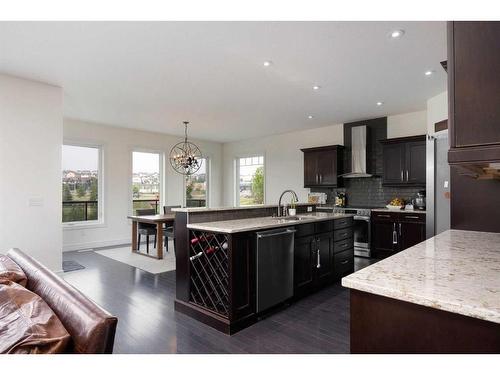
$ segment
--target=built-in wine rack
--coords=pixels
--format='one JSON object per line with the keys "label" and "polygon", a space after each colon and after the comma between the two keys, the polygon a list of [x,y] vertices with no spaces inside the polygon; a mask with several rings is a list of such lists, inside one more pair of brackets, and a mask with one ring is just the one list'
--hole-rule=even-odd
{"label": "built-in wine rack", "polygon": [[196,304],[226,317],[229,315],[229,288],[228,235],[198,231],[190,231],[190,280],[191,284],[190,291],[190,301]]}

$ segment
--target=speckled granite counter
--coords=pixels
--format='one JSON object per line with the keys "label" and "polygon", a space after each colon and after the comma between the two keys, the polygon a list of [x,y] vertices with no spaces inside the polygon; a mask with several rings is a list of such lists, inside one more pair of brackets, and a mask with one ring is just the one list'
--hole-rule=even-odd
{"label": "speckled granite counter", "polygon": [[342,279],[343,286],[365,292],[484,320],[500,324],[500,233],[449,230],[393,256],[361,270]]}
{"label": "speckled granite counter", "polygon": [[223,233],[233,233],[258,230],[276,228],[326,220],[339,219],[354,216],[349,214],[337,214],[322,212],[316,212],[314,213],[297,215],[300,220],[292,220],[286,218],[274,217],[262,217],[242,219],[206,222],[191,224],[187,224],[186,228],[191,229]]}

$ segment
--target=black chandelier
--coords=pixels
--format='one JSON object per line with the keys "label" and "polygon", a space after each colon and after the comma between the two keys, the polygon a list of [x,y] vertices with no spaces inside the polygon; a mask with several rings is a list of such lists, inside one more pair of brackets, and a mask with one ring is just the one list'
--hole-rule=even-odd
{"label": "black chandelier", "polygon": [[188,121],[184,121],[185,131],[185,137],[183,142],[180,142],[173,146],[170,152],[170,163],[176,172],[185,175],[189,175],[193,174],[199,170],[201,166],[202,162],[202,155],[200,149],[195,144],[188,141],[187,134],[187,127],[189,123]]}

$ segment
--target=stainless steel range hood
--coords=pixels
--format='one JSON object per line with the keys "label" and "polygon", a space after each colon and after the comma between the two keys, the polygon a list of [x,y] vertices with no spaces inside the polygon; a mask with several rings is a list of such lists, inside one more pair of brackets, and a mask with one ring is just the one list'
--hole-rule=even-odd
{"label": "stainless steel range hood", "polygon": [[341,177],[346,178],[361,178],[372,177],[372,174],[367,173],[367,150],[368,136],[367,125],[359,126],[352,127],[351,132],[351,172],[341,175]]}

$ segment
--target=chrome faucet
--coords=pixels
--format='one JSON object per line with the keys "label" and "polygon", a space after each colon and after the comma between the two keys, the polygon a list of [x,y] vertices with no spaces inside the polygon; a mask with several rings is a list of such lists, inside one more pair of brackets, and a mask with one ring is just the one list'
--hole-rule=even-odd
{"label": "chrome faucet", "polygon": [[298,197],[296,193],[292,190],[288,190],[290,189],[283,191],[281,195],[280,196],[278,204],[278,211],[277,216],[279,217],[283,216],[287,216],[287,212],[286,211],[282,213],[281,208],[281,203],[283,196],[287,193],[291,193],[295,201],[298,202]]}

